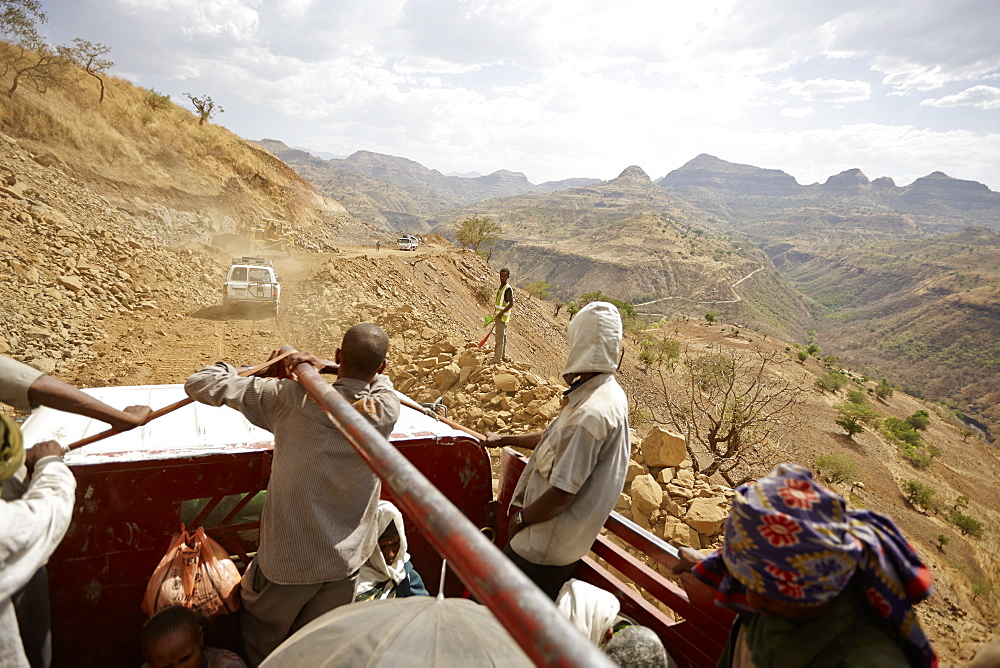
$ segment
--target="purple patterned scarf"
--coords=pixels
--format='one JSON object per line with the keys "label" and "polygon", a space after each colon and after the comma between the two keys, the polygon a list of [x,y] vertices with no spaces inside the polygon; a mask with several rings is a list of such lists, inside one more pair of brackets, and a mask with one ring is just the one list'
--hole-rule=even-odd
{"label": "purple patterned scarf", "polygon": [[899,640],[912,665],[937,666],[937,658],[918,622],[912,606],[932,593],[931,574],[891,519],[865,510],[849,510],[844,499],[816,483],[809,470],[795,464],[781,464],[767,477],[738,487],[726,525],[723,548],[705,558],[694,568],[695,575],[717,590],[716,603],[745,612],[755,611],[746,604],[747,587],[776,600],[793,603],[823,603],[836,597],[847,585],[857,570],[861,574],[863,591],[870,606],[898,632]]}

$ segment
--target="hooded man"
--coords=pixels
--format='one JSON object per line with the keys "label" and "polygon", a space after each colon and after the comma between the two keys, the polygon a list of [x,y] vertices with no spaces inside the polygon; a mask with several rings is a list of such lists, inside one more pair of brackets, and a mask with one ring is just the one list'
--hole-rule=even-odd
{"label": "hooded man", "polygon": [[795,464],[781,464],[767,477],[738,487],[726,525],[723,547],[706,557],[690,548],[681,549],[681,563],[673,569],[676,574],[688,570],[716,590],[715,603],[741,613],[735,621],[719,666],[924,666],[937,666],[937,658],[916,617],[913,605],[932,593],[931,574],[890,518],[868,511],[848,509],[844,499],[813,481],[811,471]]}
{"label": "hooded man", "polygon": [[428,595],[421,578],[412,565],[410,558],[402,514],[394,504],[385,500],[379,500],[377,512],[377,521],[379,534],[378,545],[367,562],[360,568],[354,601],[381,600],[391,598],[402,598],[417,595]]}
{"label": "hooded man", "polygon": [[544,431],[513,436],[487,433],[486,447],[516,446],[534,451],[516,486],[511,505],[510,540],[504,551],[546,594],[555,599],[561,587],[570,577],[578,561],[587,553],[622,491],[631,449],[629,435],[627,398],[614,377],[622,346],[622,323],[617,307],[607,302],[592,302],[580,310],[568,327],[569,354],[562,374],[569,387],[564,393],[562,410]]}

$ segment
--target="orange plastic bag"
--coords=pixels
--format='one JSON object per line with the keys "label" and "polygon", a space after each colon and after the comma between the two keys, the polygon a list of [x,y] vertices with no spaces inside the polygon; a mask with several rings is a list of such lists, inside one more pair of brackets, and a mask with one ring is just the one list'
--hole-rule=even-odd
{"label": "orange plastic bag", "polygon": [[180,533],[173,536],[170,547],[158,565],[149,581],[141,607],[142,611],[150,617],[164,608],[176,605],[183,605],[208,618],[237,611],[239,604],[239,588],[241,577],[238,570],[225,549],[206,535],[204,529],[200,527],[194,532],[188,532],[182,523]]}

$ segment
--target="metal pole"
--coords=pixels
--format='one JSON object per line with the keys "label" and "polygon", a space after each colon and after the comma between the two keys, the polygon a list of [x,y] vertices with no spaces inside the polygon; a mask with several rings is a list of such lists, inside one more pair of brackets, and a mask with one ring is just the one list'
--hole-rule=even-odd
{"label": "metal pole", "polygon": [[311,364],[301,363],[294,368],[295,375],[313,400],[317,402],[371,468],[393,491],[403,510],[421,528],[428,539],[480,602],[484,603],[530,658],[539,666],[582,666],[613,667],[611,661],[560,614],[550,599],[489,541],[481,534],[473,524],[326,381]]}

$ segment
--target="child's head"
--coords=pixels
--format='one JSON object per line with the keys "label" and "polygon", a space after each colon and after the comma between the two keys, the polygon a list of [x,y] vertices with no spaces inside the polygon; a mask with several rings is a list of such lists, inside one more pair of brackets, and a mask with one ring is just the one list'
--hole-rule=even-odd
{"label": "child's head", "polygon": [[184,606],[172,606],[162,610],[145,623],[142,633],[142,647],[144,656],[150,668],[202,668],[205,664],[205,656],[202,648],[204,636],[201,616]]}
{"label": "child's head", "polygon": [[390,521],[387,527],[380,536],[378,540],[378,546],[387,565],[391,566],[395,560],[401,546],[401,540],[396,525],[395,521]]}

